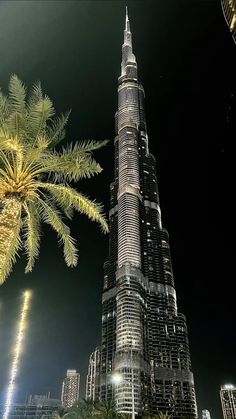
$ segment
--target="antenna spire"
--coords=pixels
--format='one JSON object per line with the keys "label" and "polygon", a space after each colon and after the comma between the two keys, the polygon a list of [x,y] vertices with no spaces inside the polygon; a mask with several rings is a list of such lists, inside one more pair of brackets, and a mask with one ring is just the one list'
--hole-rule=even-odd
{"label": "antenna spire", "polygon": [[125,30],[130,32],[130,26],[128,14],[128,8],[126,5],[126,17]]}
{"label": "antenna spire", "polygon": [[[137,68],[136,60],[135,56],[132,51],[132,35],[130,29],[130,24],[128,14],[128,7],[126,6],[125,26],[124,33],[124,40],[122,48],[122,57],[121,70],[121,74],[122,76],[126,74],[126,66],[131,64],[136,68]],[[136,73],[138,72],[135,69]]]}

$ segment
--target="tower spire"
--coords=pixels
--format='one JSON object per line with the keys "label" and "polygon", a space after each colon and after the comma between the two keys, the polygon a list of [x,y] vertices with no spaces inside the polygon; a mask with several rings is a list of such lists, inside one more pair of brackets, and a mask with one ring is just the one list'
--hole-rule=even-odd
{"label": "tower spire", "polygon": [[136,59],[132,49],[132,35],[130,29],[130,23],[128,15],[128,9],[126,5],[125,27],[124,34],[124,40],[122,48],[122,57],[121,70],[121,74],[122,76],[126,74],[126,67],[129,63],[135,66],[136,66]]}
{"label": "tower spire", "polygon": [[128,45],[131,49],[132,51],[132,37],[130,29],[130,24],[128,14],[128,8],[126,5],[126,11],[125,22],[124,39],[124,45]]}
{"label": "tower spire", "polygon": [[130,26],[128,14],[128,8],[126,5],[126,19],[125,30],[130,32]]}

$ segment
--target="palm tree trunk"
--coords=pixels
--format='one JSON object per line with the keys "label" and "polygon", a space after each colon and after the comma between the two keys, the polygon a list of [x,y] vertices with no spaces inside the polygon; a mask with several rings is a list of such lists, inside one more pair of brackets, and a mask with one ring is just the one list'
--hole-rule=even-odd
{"label": "palm tree trunk", "polygon": [[2,206],[2,209],[0,209],[0,285],[5,281],[7,275],[10,271],[18,249],[20,245],[20,237],[21,215],[21,203],[19,199],[15,197],[9,197],[11,198],[6,198],[1,202]]}

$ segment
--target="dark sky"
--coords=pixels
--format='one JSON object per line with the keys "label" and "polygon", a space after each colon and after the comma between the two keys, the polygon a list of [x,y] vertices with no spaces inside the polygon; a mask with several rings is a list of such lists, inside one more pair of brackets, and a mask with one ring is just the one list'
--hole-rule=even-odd
{"label": "dark sky", "polygon": [[[58,113],[72,107],[72,113],[67,132],[67,140],[109,138],[110,144],[95,155],[105,170],[95,179],[81,182],[78,189],[103,202],[109,211],[109,185],[113,177],[114,114],[116,110],[116,90],[120,67],[125,8],[128,4],[135,53],[138,61],[140,79],[146,90],[146,105],[150,150],[156,155],[163,223],[169,231],[179,308],[187,317],[191,351],[199,411],[204,408],[209,409],[213,419],[220,419],[219,388],[222,383],[231,382],[236,383],[235,303],[233,269],[233,253],[231,242],[233,215],[231,200],[234,195],[232,141],[235,131],[235,100],[236,49],[223,18],[219,1],[201,0],[55,1],[0,1],[0,86],[6,90],[10,74],[15,72],[28,86],[37,80],[41,80],[44,90],[53,100]],[[67,368],[76,368],[81,372],[83,388],[89,355],[100,340],[101,292],[104,262],[107,254],[108,237],[102,236],[97,225],[88,221],[82,216],[76,216],[72,226],[73,235],[79,239],[80,256],[78,269],[68,269],[63,261],[62,249],[58,249],[56,235],[50,229],[44,228],[40,258],[32,274],[24,275],[22,260],[18,263],[5,285],[0,288],[0,397],[4,395],[10,359],[10,350],[21,299],[21,292],[27,287],[34,290],[29,325],[18,380],[18,400],[22,400],[26,393],[41,393],[51,390],[53,397],[59,397],[61,382]]]}

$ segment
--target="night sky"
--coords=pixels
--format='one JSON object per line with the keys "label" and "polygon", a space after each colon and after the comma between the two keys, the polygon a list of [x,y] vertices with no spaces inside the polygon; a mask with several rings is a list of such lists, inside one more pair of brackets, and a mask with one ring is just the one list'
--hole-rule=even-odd
{"label": "night sky", "polygon": [[[163,223],[169,232],[179,309],[187,316],[192,361],[199,409],[209,409],[213,419],[221,418],[219,395],[219,385],[229,382],[236,384],[235,296],[234,291],[232,229],[234,216],[231,201],[234,197],[232,140],[235,136],[236,72],[236,47],[225,23],[219,1],[210,0],[62,1],[0,1],[0,86],[6,90],[10,75],[15,72],[28,86],[40,79],[44,90],[53,99],[57,112],[73,109],[67,131],[67,140],[88,139],[109,139],[109,145],[95,154],[104,169],[101,175],[78,184],[78,189],[103,202],[107,213],[109,209],[109,184],[113,178],[113,155],[114,119],[117,103],[116,89],[120,68],[124,23],[125,5],[128,5],[135,54],[138,62],[139,77],[145,88],[147,118],[150,150],[156,157]],[[26,393],[44,393],[50,390],[53,397],[59,397],[62,380],[67,368],[76,368],[82,375],[82,396],[84,395],[85,377],[89,356],[100,340],[101,296],[104,263],[108,252],[108,236],[101,235],[99,227],[82,216],[76,216],[72,225],[72,233],[79,241],[80,256],[78,268],[68,269],[64,263],[62,249],[58,247],[56,234],[45,226],[40,257],[32,274],[24,275],[24,257],[17,264],[5,285],[0,288],[0,397],[3,398],[8,376],[10,354],[22,292],[26,287],[34,290],[29,323],[17,386],[17,401],[23,400]]]}

